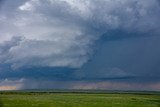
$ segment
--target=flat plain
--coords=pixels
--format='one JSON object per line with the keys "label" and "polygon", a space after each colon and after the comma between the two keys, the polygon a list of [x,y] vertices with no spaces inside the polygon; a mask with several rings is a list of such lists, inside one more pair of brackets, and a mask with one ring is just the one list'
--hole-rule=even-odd
{"label": "flat plain", "polygon": [[109,93],[105,92],[88,92],[90,91],[84,92],[38,92],[33,92],[19,91],[21,92],[15,91],[17,92],[0,92],[0,107],[160,107],[160,94],[156,92],[113,92]]}

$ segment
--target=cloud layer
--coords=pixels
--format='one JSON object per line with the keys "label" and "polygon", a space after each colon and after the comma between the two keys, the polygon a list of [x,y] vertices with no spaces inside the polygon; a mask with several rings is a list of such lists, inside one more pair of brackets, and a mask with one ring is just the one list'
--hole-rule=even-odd
{"label": "cloud layer", "polygon": [[[11,65],[15,69],[20,67],[29,66],[36,66],[65,67],[71,67],[76,68],[81,66],[89,60],[89,56],[92,52],[92,45],[98,38],[109,30],[120,29],[133,32],[137,31],[142,32],[147,32],[150,30],[156,30],[157,33],[159,29],[159,14],[156,14],[160,11],[159,5],[156,0],[140,0],[142,1],[136,0],[130,1],[126,0],[120,1],[122,0],[100,0],[102,1],[94,0],[80,0],[76,1],[72,0],[49,0],[45,1],[35,0],[30,0],[25,2],[18,5],[12,6],[13,10],[10,12],[8,11],[4,13],[2,8],[2,13],[0,19],[1,27],[1,43],[5,52],[1,50],[1,54],[5,57],[0,58],[3,62]],[[23,39],[14,45],[8,47],[8,43],[6,46],[4,40],[8,40],[8,38],[13,38],[14,36],[21,36]],[[8,0],[3,6],[4,9],[9,5]],[[11,39],[10,42],[15,42],[14,39]],[[12,15],[12,18],[8,17]]]}
{"label": "cloud layer", "polygon": [[[14,1],[8,0],[2,0],[0,7],[0,71],[2,74],[1,78],[32,78],[37,77],[41,78],[44,74],[46,79],[57,78],[61,80],[85,80],[115,78],[131,77],[148,75],[153,77],[160,72],[159,64],[158,49],[160,38],[159,40],[160,28],[160,5],[159,0],[48,0],[44,1],[40,0],[18,0]],[[51,68],[52,70],[54,73],[49,72]],[[62,69],[64,72],[59,74]],[[151,70],[154,70],[151,75]],[[58,68],[59,70],[54,70]]]}

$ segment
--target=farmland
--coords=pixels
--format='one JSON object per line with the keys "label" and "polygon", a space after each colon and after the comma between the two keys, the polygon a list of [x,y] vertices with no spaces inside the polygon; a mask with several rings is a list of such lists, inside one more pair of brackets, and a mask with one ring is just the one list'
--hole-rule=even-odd
{"label": "farmland", "polygon": [[0,92],[0,107],[160,107],[160,94],[157,92],[99,92],[91,91],[93,92],[87,91],[83,92],[79,91],[72,91],[62,92],[64,91],[59,92],[45,91],[41,92],[31,91],[17,91],[15,92]]}

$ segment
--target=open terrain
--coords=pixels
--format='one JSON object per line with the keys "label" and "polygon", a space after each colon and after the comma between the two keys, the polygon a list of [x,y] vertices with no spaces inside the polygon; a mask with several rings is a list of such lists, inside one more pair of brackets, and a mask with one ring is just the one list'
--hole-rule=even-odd
{"label": "open terrain", "polygon": [[157,92],[108,92],[84,91],[62,91],[58,92],[54,91],[55,92],[49,91],[24,91],[14,91],[10,92],[0,92],[0,107],[160,107],[160,94]]}

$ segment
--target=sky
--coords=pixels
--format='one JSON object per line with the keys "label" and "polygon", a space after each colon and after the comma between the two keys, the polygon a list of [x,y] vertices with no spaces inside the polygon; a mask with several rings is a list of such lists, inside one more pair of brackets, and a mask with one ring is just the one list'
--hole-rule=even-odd
{"label": "sky", "polygon": [[0,0],[0,90],[40,89],[94,89],[117,90],[160,90],[160,12],[160,0]]}

